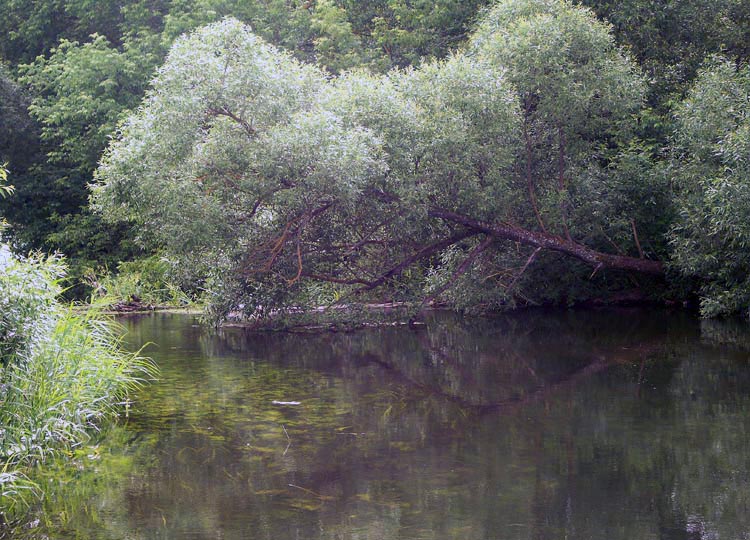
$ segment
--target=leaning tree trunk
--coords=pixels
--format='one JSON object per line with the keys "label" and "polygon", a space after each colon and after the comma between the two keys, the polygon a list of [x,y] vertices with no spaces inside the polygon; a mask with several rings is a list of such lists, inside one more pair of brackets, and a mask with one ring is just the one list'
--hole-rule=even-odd
{"label": "leaning tree trunk", "polygon": [[664,264],[660,261],[603,253],[571,240],[545,232],[531,231],[509,223],[493,223],[479,220],[448,210],[437,207],[432,207],[429,212],[430,216],[461,225],[469,230],[499,239],[515,241],[525,245],[561,252],[583,261],[593,266],[597,269],[617,269],[660,276],[665,274]]}

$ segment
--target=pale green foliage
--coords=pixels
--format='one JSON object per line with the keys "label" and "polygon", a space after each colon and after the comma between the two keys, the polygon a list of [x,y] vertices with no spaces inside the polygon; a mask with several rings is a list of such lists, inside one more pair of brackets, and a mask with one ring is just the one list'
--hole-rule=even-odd
{"label": "pale green foliage", "polygon": [[[14,192],[14,186],[7,184],[7,164],[0,164],[0,198],[4,198],[10,195]],[[7,228],[7,222],[4,217],[0,213],[0,236],[4,233]]]}
{"label": "pale green foliage", "polygon": [[750,304],[750,105],[747,98],[750,93],[750,68],[744,67],[738,70],[731,61],[715,57],[705,66],[686,100],[678,108],[674,155],[671,173],[677,187],[679,218],[672,235],[675,265],[683,274],[701,279],[701,308],[706,316],[742,311],[747,315]]}
{"label": "pale green foliage", "polygon": [[14,190],[13,186],[7,184],[7,164],[0,164],[0,197],[6,197],[12,194]]}
{"label": "pale green foliage", "polygon": [[[142,109],[123,126],[121,140],[112,146],[97,175],[104,181],[96,188],[95,199],[107,215],[138,219],[171,253],[182,257],[200,253],[213,265],[226,254],[231,261],[281,235],[289,224],[311,221],[323,208],[333,208],[322,232],[304,234],[297,242],[344,241],[356,230],[364,229],[393,210],[392,235],[420,234],[426,203],[441,201],[458,208],[476,209],[479,200],[487,217],[498,213],[507,201],[503,197],[503,173],[511,165],[518,120],[516,102],[500,71],[460,56],[414,71],[398,72],[382,78],[355,71],[329,85],[321,73],[268,46],[237,21],[227,20],[207,27],[177,42]],[[372,192],[397,194],[403,202],[389,209],[375,208]]]}
{"label": "pale green foliage", "polygon": [[[220,313],[240,309],[268,313],[308,302],[305,287],[292,287],[304,274],[332,276],[343,294],[367,277],[371,278],[423,246],[451,234],[449,226],[428,216],[436,206],[484,220],[534,226],[527,185],[536,183],[545,219],[560,221],[563,207],[574,224],[592,216],[575,213],[573,205],[590,200],[593,194],[608,196],[601,180],[611,160],[595,154],[599,144],[617,145],[616,137],[640,103],[642,84],[629,60],[613,45],[608,29],[586,11],[564,3],[509,0],[491,11],[468,52],[383,76],[353,70],[330,82],[319,69],[301,64],[263,42],[240,23],[229,18],[183,37],[174,45],[143,106],[126,123],[100,166],[93,202],[110,218],[131,219],[143,227],[143,241],[154,240],[185,266],[211,268],[208,287]],[[503,256],[477,261],[476,274],[503,275],[495,265],[516,265],[524,253],[515,248]],[[432,282],[440,281],[472,244],[467,242],[454,256],[433,261]],[[555,57],[546,59],[540,36],[546,31],[557,32]],[[425,272],[415,271],[409,289],[418,296]],[[506,12],[521,7],[529,12],[524,19],[505,20]],[[589,240],[597,226],[577,226]],[[625,213],[628,206],[619,203],[608,205]],[[558,176],[564,176],[565,187],[557,189]],[[508,286],[508,280],[483,282]],[[326,296],[341,297],[327,289]]]}
{"label": "pale green foliage", "polygon": [[170,306],[183,307],[191,303],[191,298],[176,285],[178,269],[167,259],[158,255],[132,261],[122,262],[117,266],[116,272],[109,272],[98,275],[91,273],[85,277],[95,296],[94,300],[97,304],[114,305],[119,303],[138,302],[146,306]]}
{"label": "pale green foliage", "polygon": [[321,108],[333,111],[351,125],[361,126],[378,134],[382,141],[390,167],[389,175],[385,180],[388,189],[398,189],[399,182],[403,180],[403,171],[412,168],[416,158],[423,150],[423,120],[415,104],[406,98],[398,88],[398,82],[393,78],[374,75],[361,70],[344,74],[335,80],[320,94]]}
{"label": "pale green foliage", "polygon": [[[208,239],[220,239],[227,227],[247,218],[256,198],[265,192],[265,186],[255,181],[253,171],[247,170],[247,163],[255,163],[254,154],[266,150],[252,134],[265,134],[271,127],[288,122],[292,114],[309,102],[324,78],[317,70],[305,67],[267,45],[234,20],[225,20],[176,41],[141,111],[130,119],[122,129],[121,142],[113,146],[105,157],[99,175],[108,177],[108,198],[99,195],[97,201],[110,200],[106,212],[115,217],[139,217],[142,221],[159,227],[158,237],[168,245],[186,241],[199,243]],[[224,215],[223,201],[233,202],[231,214]]]}
{"label": "pale green foliage", "polygon": [[417,70],[395,71],[383,78],[360,72],[350,73],[337,80],[321,97],[323,107],[333,111],[351,125],[359,125],[381,136],[389,173],[379,184],[382,189],[398,195],[402,200],[421,205],[446,203],[454,207],[475,210],[478,201],[489,206],[488,215],[498,215],[503,207],[504,176],[512,162],[519,118],[512,90],[505,82],[502,72],[487,65],[474,62],[464,56],[455,56],[446,60],[427,64]]}
{"label": "pale green foliage", "polygon": [[387,167],[381,158],[380,140],[365,127],[348,124],[335,113],[321,109],[318,101],[326,83],[324,74],[313,67],[303,65],[262,41],[236,20],[226,19],[178,40],[158,74],[153,89],[142,108],[123,126],[121,140],[111,147],[97,175],[106,182],[95,189],[95,200],[109,217],[136,218],[152,239],[197,271],[226,264],[259,249],[275,234],[282,234],[287,224],[311,221],[318,209],[334,206],[345,212],[373,178],[383,178]]}
{"label": "pale green foliage", "polygon": [[411,173],[412,189],[422,194],[423,202],[454,208],[482,219],[511,217],[513,196],[509,184],[514,159],[517,151],[520,122],[518,103],[512,87],[508,84],[505,70],[464,56],[453,56],[444,61],[428,64],[419,69],[406,71],[398,80],[401,91],[417,105],[423,128],[420,139],[422,147]]}
{"label": "pale green foliage", "polygon": [[[634,64],[615,44],[608,26],[597,20],[592,12],[562,0],[503,0],[488,11],[471,40],[469,51],[473,56],[506,69],[506,78],[517,91],[523,122],[524,149],[519,156],[519,181],[535,187],[541,217],[550,229],[560,231],[563,220],[569,220],[571,229],[580,238],[586,238],[584,228],[591,229],[591,216],[587,213],[577,217],[576,209],[584,207],[598,191],[596,183],[591,183],[593,168],[610,166],[607,155],[602,153],[601,148],[613,147],[627,139],[629,125],[642,103],[645,86]],[[595,226],[607,227],[606,217]]]}
{"label": "pale green foliage", "polygon": [[61,292],[57,282],[63,274],[63,269],[58,258],[53,257],[42,260],[33,260],[25,261],[17,259],[10,251],[7,245],[1,244],[0,249],[0,323],[0,366],[6,365],[19,358],[24,358],[33,353],[32,348],[45,340],[50,327],[57,295]]}
{"label": "pale green foliage", "polygon": [[561,0],[505,0],[497,4],[485,17],[471,40],[471,51],[478,56],[507,69],[508,80],[516,87],[526,113],[532,115],[534,119],[556,127],[563,127],[568,134],[599,133],[638,108],[641,103],[644,86],[633,63],[616,47],[608,26],[598,21],[592,12]]}

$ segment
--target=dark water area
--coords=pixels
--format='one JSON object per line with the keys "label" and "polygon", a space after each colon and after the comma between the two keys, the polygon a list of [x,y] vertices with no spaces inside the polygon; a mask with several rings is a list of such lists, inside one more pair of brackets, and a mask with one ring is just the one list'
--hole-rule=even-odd
{"label": "dark water area", "polygon": [[260,540],[531,539],[750,539],[750,328],[742,324],[699,321],[678,311],[618,310],[528,311],[491,319],[466,319],[438,314],[426,326],[371,329],[351,333],[259,334],[232,327],[217,333],[190,316],[160,314],[122,319],[129,348],[143,347],[160,367],[159,379],[135,394],[126,419],[76,456],[76,471],[48,471],[41,476],[48,494],[39,524],[27,533],[33,537],[90,539],[256,539]]}

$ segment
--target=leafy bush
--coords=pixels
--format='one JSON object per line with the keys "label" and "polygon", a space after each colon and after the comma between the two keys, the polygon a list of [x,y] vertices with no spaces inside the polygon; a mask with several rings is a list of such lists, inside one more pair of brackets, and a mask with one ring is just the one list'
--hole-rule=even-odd
{"label": "leafy bush", "polygon": [[95,294],[103,295],[109,303],[136,301],[144,304],[155,305],[186,306],[194,300],[176,282],[181,280],[174,276],[169,262],[160,256],[154,256],[126,262],[122,262],[118,265],[116,273],[108,273],[102,276],[89,276],[88,280]]}
{"label": "leafy bush", "polygon": [[55,257],[23,261],[13,256],[7,246],[0,246],[0,361],[4,367],[16,359],[23,359],[32,354],[31,348],[44,340],[53,322],[55,298],[61,291],[56,281],[63,275],[63,269],[59,259]]}
{"label": "leafy bush", "polygon": [[673,264],[683,275],[698,280],[702,315],[713,316],[736,313],[750,314],[750,203],[750,104],[747,97],[750,92],[750,67],[738,67],[731,61],[717,56],[707,62],[687,97],[676,110],[676,129],[671,170],[677,192],[676,202],[678,217],[672,231]]}

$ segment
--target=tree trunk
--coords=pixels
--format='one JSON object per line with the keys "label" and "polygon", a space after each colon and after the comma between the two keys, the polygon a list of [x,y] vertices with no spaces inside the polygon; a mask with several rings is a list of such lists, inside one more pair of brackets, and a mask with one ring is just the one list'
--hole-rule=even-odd
{"label": "tree trunk", "polygon": [[518,226],[507,223],[492,223],[479,220],[441,208],[433,207],[429,212],[430,216],[461,225],[471,230],[489,235],[499,239],[510,240],[526,245],[561,252],[583,261],[599,269],[614,269],[630,271],[652,275],[663,276],[665,272],[664,264],[659,261],[603,253],[571,240],[544,232],[526,230]]}

